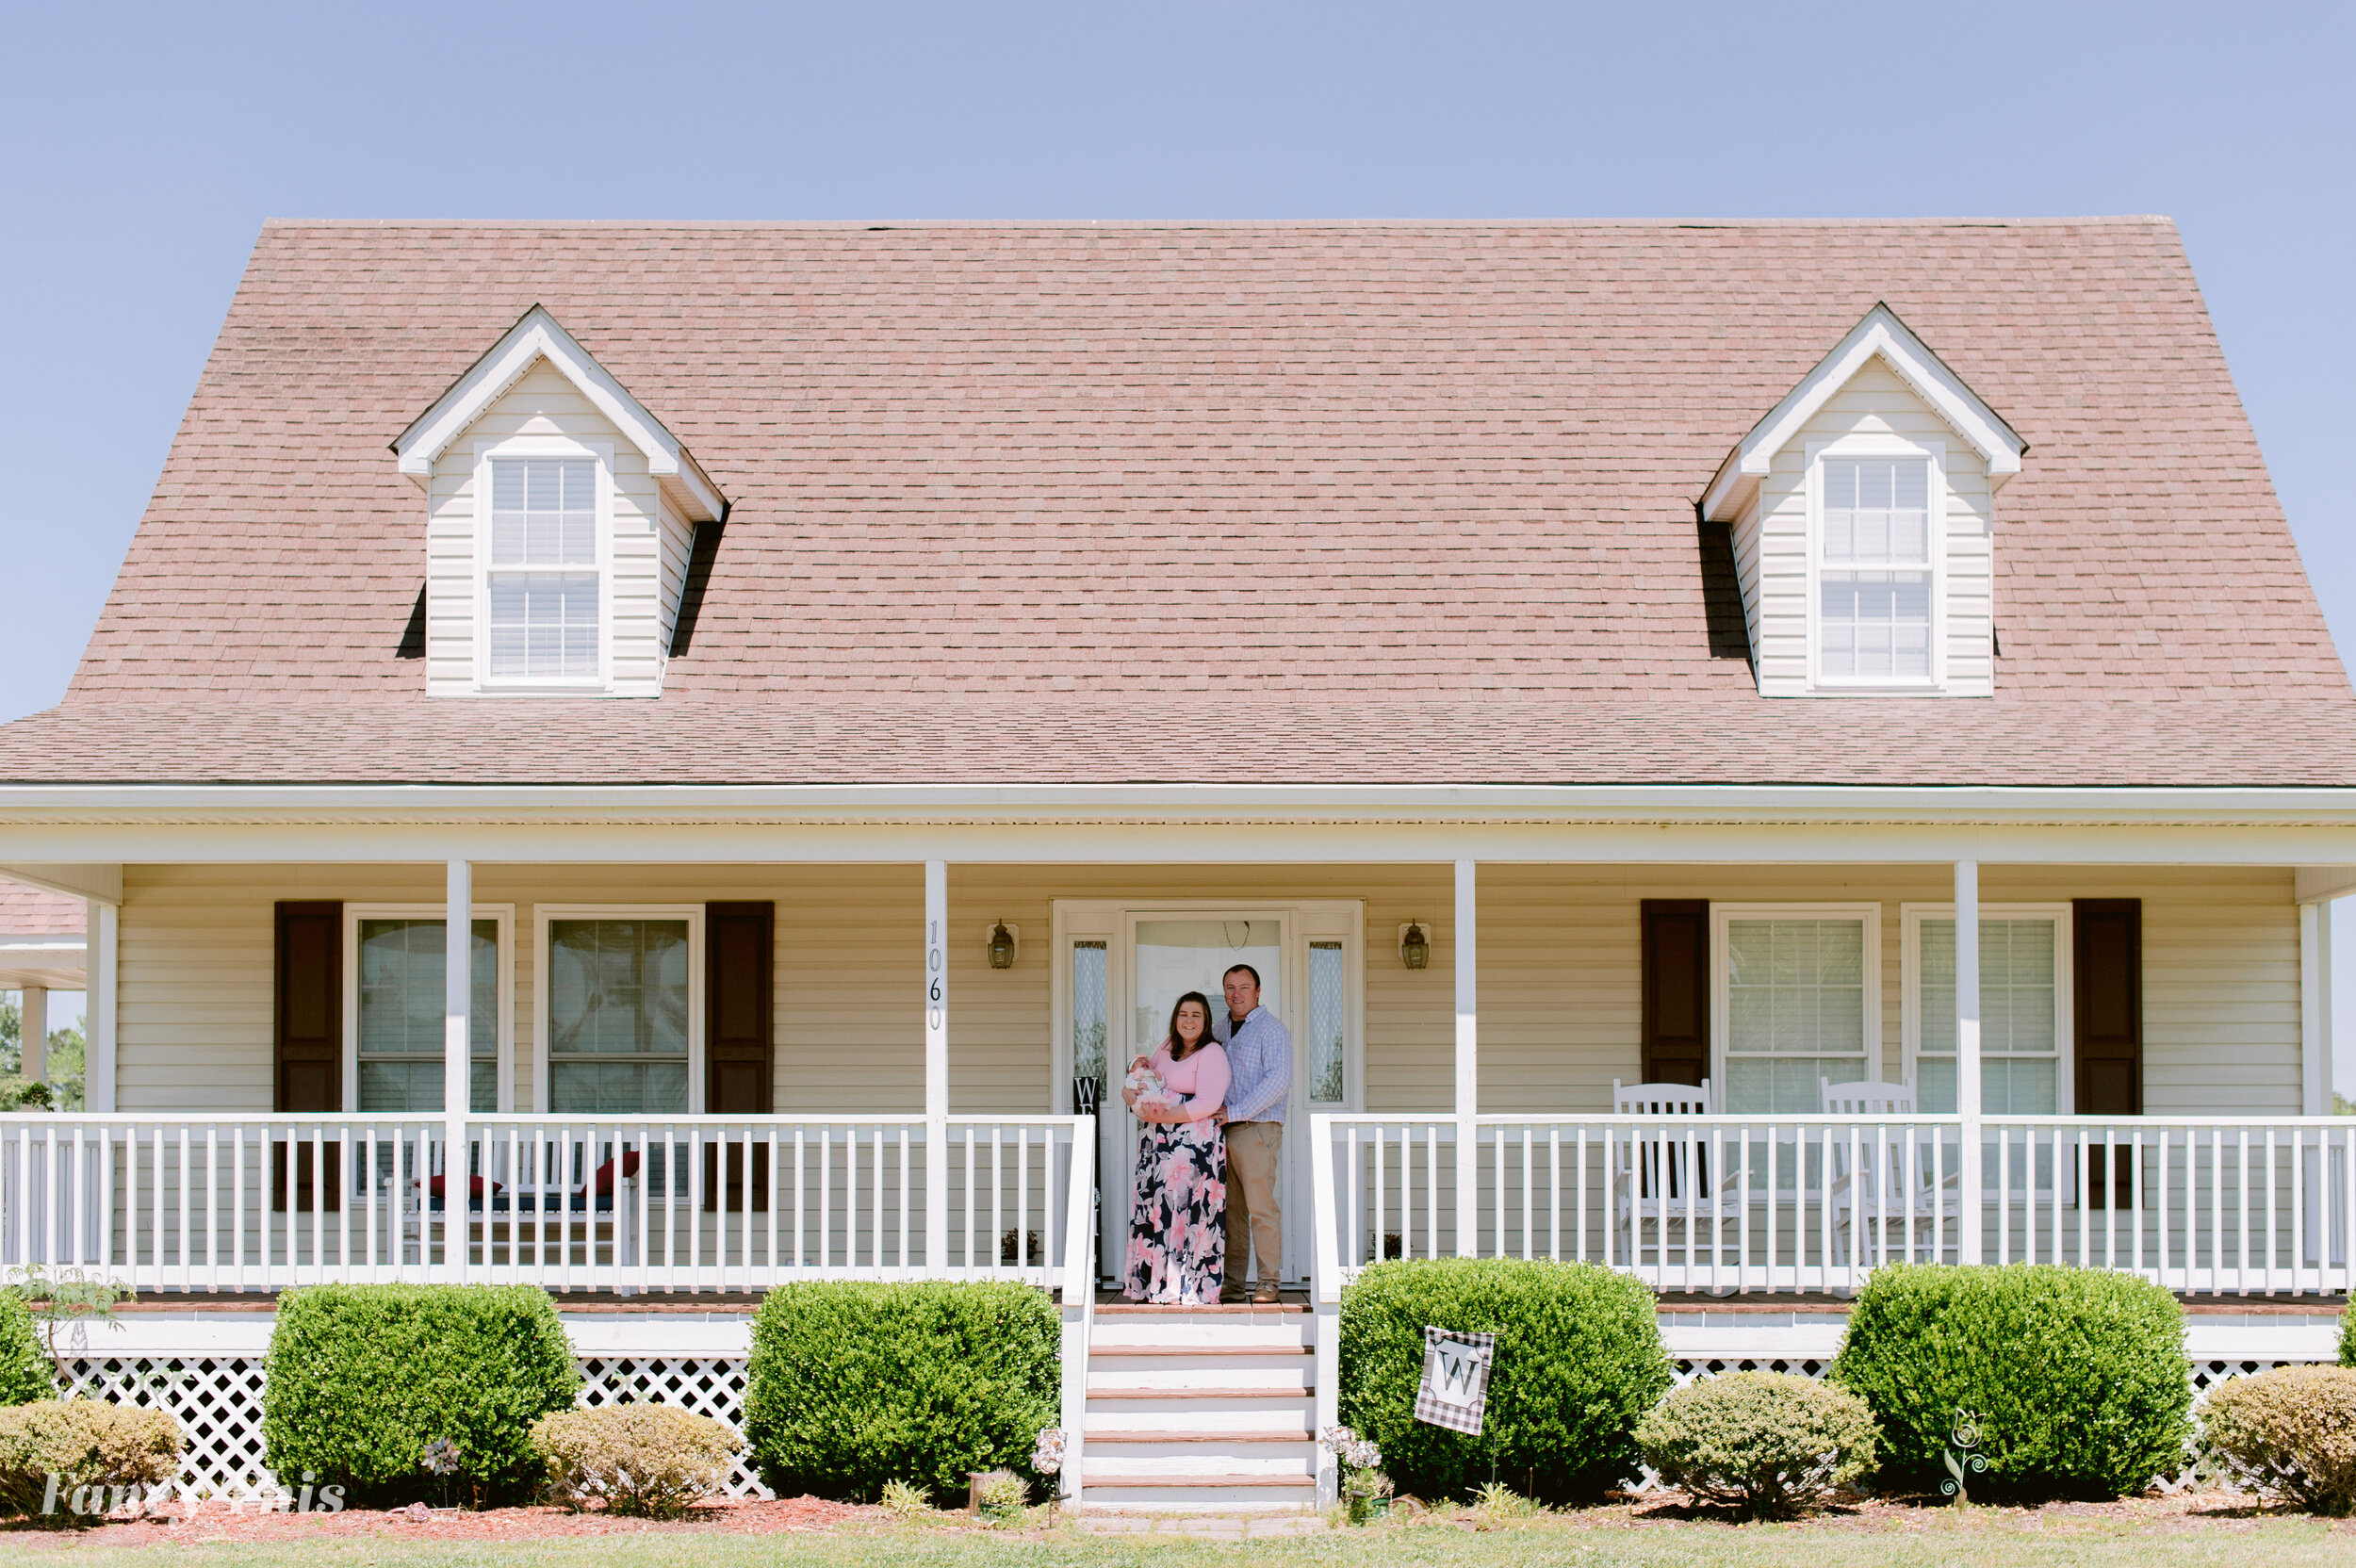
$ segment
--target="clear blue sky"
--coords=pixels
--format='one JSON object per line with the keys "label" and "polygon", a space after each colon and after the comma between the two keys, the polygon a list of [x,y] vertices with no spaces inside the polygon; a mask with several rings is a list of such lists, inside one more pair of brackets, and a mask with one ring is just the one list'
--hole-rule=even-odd
{"label": "clear blue sky", "polygon": [[[259,225],[266,217],[657,218],[1480,218],[2171,214],[2179,222],[2314,581],[2343,649],[2356,647],[2356,548],[2332,499],[2356,426],[2350,155],[2356,148],[2356,8],[2346,5],[1873,5],[1092,4],[37,6],[19,0],[0,14],[10,89],[0,100],[0,299],[7,301],[0,455],[18,488],[0,518],[0,719],[57,701],[131,535]],[[2342,1084],[2356,1083],[2356,906],[2341,920]]]}

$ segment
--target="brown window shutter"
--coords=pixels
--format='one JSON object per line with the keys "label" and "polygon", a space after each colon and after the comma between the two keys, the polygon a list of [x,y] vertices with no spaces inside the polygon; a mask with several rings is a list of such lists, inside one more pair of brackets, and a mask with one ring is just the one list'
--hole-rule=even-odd
{"label": "brown window shutter", "polygon": [[[2073,903],[2075,1114],[2091,1117],[2140,1116],[2143,1111],[2139,899],[2079,899]],[[2102,1151],[2090,1154],[2089,1202],[2100,1207],[2108,1189],[2121,1205],[2132,1201],[2132,1169],[2123,1158],[2112,1184],[2102,1180]]]}
{"label": "brown window shutter", "polygon": [[1644,1082],[1699,1086],[1709,1069],[1710,1035],[1709,903],[1701,900],[1645,900],[1642,902],[1642,1032]]}
{"label": "brown window shutter", "polygon": [[[769,902],[709,903],[706,907],[706,1000],[705,1063],[707,1112],[717,1115],[750,1116],[771,1114],[773,1102],[774,905]],[[730,1149],[726,1185],[729,1209],[741,1209],[744,1199],[742,1147]],[[768,1207],[767,1150],[754,1152],[752,1201],[756,1210]],[[717,1148],[706,1150],[706,1207],[717,1207],[720,1190]]]}
{"label": "brown window shutter", "polygon": [[[274,1111],[283,1114],[335,1114],[342,1111],[342,905],[337,902],[279,902],[275,907],[274,1061]],[[314,1207],[312,1149],[305,1144],[297,1151],[294,1199],[298,1211]],[[286,1145],[273,1148],[273,1204],[282,1211],[287,1206]],[[324,1150],[329,1179],[324,1184],[324,1203],[331,1210],[338,1207],[339,1188],[335,1177],[337,1149]]]}

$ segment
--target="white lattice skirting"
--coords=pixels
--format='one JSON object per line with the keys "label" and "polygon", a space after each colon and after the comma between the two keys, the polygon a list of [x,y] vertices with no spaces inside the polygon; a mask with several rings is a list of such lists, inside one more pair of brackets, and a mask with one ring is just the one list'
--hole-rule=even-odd
{"label": "white lattice skirting", "polygon": [[[263,1348],[267,1342],[267,1317],[258,1314],[237,1332],[206,1335],[222,1343],[213,1353],[132,1353],[68,1359],[77,1393],[170,1410],[180,1421],[190,1442],[183,1482],[209,1495],[236,1495],[272,1484],[262,1443]],[[741,1430],[746,1382],[743,1320],[673,1319],[622,1323],[568,1321],[585,1379],[581,1403],[589,1408],[618,1402],[660,1402],[715,1417]],[[1821,1378],[1828,1368],[1839,1330],[1831,1323],[1680,1324],[1678,1313],[1663,1313],[1663,1329],[1678,1383],[1727,1371],[1758,1369]],[[2297,1363],[2332,1359],[2336,1321],[2320,1317],[2280,1328],[2262,1323],[2191,1327],[2188,1375],[2198,1396],[2228,1379]],[[728,1482],[731,1496],[768,1495],[749,1468],[741,1462]],[[695,1353],[641,1353],[635,1348],[651,1338],[691,1345]],[[153,1346],[164,1325],[157,1323],[135,1335]],[[2171,1489],[2187,1478],[2181,1474],[2161,1482]]]}

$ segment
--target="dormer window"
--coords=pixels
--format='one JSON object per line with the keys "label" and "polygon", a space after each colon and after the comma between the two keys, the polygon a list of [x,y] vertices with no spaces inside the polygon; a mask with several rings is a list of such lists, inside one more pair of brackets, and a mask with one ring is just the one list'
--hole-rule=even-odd
{"label": "dormer window", "polygon": [[393,443],[401,471],[425,490],[428,509],[424,643],[427,694],[438,697],[656,697],[661,694],[700,529],[723,522],[728,503],[687,449],[542,308],[535,305]]}
{"label": "dormer window", "polygon": [[1938,684],[1939,542],[1933,496],[1940,487],[1933,452],[1901,449],[1859,451],[1852,441],[1813,455],[1815,611],[1812,641],[1816,683],[1931,688]]}
{"label": "dormer window", "polygon": [[483,598],[487,606],[483,666],[490,683],[597,683],[600,678],[599,464],[593,456],[486,456],[490,508]]}

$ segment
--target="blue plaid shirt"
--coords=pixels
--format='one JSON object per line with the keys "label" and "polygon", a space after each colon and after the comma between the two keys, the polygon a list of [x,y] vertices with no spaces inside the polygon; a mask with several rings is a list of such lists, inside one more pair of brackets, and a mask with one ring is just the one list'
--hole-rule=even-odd
{"label": "blue plaid shirt", "polygon": [[1232,1077],[1225,1102],[1229,1122],[1260,1121],[1283,1123],[1292,1080],[1291,1042],[1287,1029],[1264,1006],[1257,1006],[1239,1025],[1233,1022],[1224,1009],[1219,1009],[1214,1031],[1227,1050]]}

